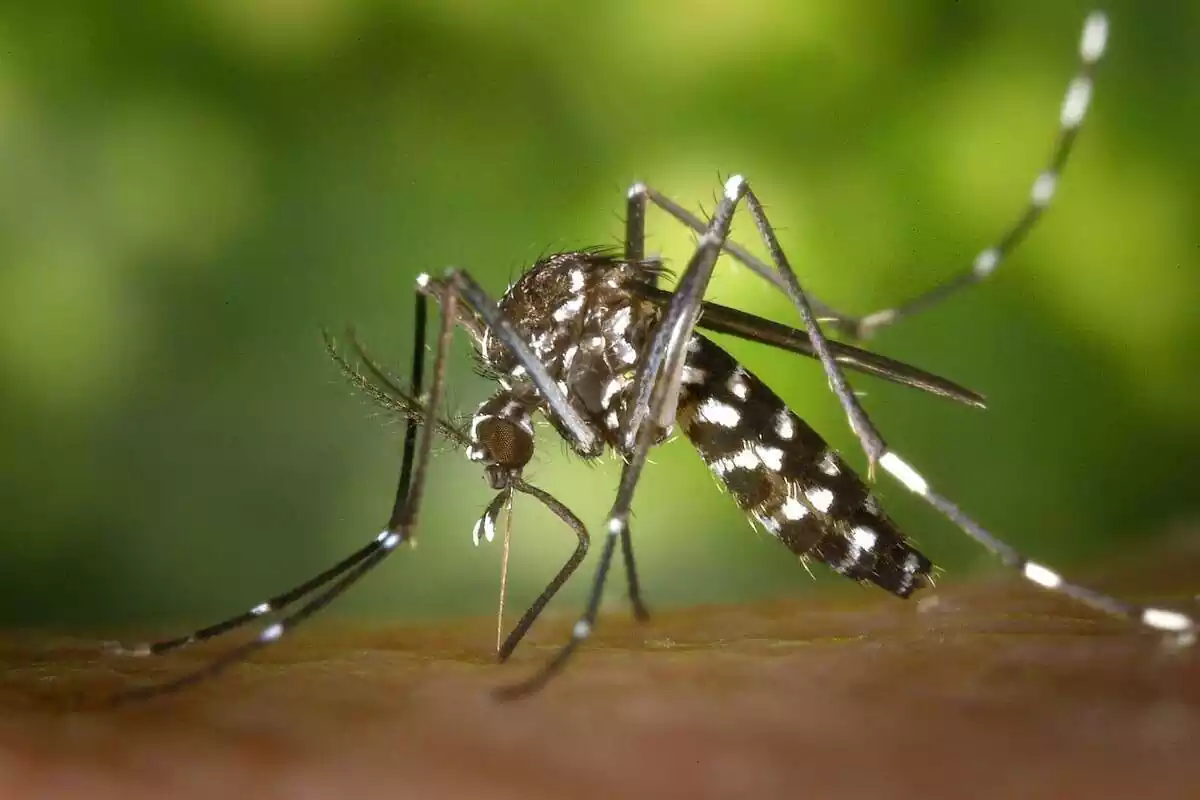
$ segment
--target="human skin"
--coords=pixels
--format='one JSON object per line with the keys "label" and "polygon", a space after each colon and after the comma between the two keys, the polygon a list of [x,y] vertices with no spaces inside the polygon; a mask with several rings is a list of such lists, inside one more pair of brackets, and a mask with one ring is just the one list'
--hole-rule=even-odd
{"label": "human skin", "polygon": [[[506,667],[494,666],[488,647],[495,635],[485,619],[417,627],[316,625],[202,686],[115,710],[88,710],[85,706],[115,689],[167,677],[203,663],[217,651],[206,646],[151,660],[106,656],[92,639],[10,638],[0,649],[5,666],[0,701],[0,795],[7,797],[355,797],[890,797],[1185,797],[1200,784],[1200,653],[1170,649],[1160,639],[999,575],[979,585],[943,588],[907,604],[867,590],[839,600],[773,602],[661,612],[643,627],[616,613],[603,616],[595,636],[567,671],[538,695],[513,704],[495,701],[491,689],[529,674],[564,636],[570,619],[547,619]],[[1139,588],[1157,585],[1143,573]]]}

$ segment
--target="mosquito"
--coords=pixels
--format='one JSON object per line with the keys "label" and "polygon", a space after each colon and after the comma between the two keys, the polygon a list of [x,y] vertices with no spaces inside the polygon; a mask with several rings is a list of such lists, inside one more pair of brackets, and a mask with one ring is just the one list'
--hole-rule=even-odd
{"label": "mosquito", "polygon": [[[534,419],[543,416],[577,456],[592,461],[611,449],[624,462],[586,605],[563,646],[529,678],[497,690],[500,697],[515,698],[538,690],[560,671],[595,628],[599,604],[619,545],[632,611],[639,620],[647,618],[629,525],[631,504],[649,453],[678,426],[741,509],[794,553],[904,599],[928,584],[933,566],[886,514],[867,484],[879,468],[1032,583],[1189,644],[1196,638],[1196,620],[1176,610],[1130,603],[1066,580],[1058,572],[1021,554],[974,521],[884,441],[846,381],[846,369],[871,375],[982,408],[981,396],[922,370],[827,337],[822,326],[847,339],[860,340],[992,275],[1034,228],[1051,201],[1090,104],[1094,70],[1107,45],[1106,15],[1095,11],[1086,18],[1078,48],[1079,66],[1062,100],[1056,142],[1017,219],[960,274],[900,305],[860,317],[839,312],[802,289],[757,195],[741,174],[727,179],[711,217],[703,220],[648,185],[636,182],[627,192],[623,251],[583,250],[556,254],[539,260],[495,301],[461,268],[418,277],[411,377],[405,386],[374,361],[351,333],[357,366],[327,337],[329,351],[353,384],[406,421],[398,491],[387,524],[377,536],[350,556],[300,585],[236,616],[182,637],[134,647],[135,655],[158,654],[229,632],[268,615],[275,617],[252,638],[198,670],[161,684],[132,689],[124,697],[164,693],[207,678],[270,644],[315,614],[415,535],[434,438],[441,435],[482,467],[495,496],[475,525],[474,538],[492,538],[498,517],[518,492],[541,502],[578,536],[578,548],[498,649],[504,661],[589,550],[586,526],[560,501],[524,481],[521,473],[534,454]],[[866,482],[765,384],[699,330],[732,335],[815,358],[868,459]],[[803,327],[793,328],[703,299],[722,252],[788,297]],[[457,327],[465,331],[476,347],[479,368],[499,386],[462,426],[440,416],[450,341]],[[644,252],[646,211],[651,204],[698,234],[695,247],[672,292],[659,287],[666,270]],[[767,264],[728,238],[733,215],[744,205],[770,257]],[[440,310],[427,391],[425,381],[426,337],[431,300]]]}

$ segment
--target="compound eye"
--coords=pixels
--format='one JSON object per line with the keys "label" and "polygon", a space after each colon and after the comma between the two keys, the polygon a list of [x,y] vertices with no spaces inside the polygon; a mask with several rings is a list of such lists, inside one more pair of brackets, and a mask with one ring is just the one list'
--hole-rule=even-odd
{"label": "compound eye", "polygon": [[479,445],[486,451],[492,464],[510,471],[519,471],[530,461],[534,449],[533,436],[518,424],[510,420],[498,417],[492,417],[481,422],[475,429]]}

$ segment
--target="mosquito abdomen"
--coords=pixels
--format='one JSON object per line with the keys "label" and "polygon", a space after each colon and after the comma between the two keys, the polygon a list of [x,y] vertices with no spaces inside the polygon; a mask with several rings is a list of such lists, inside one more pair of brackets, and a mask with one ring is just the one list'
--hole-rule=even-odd
{"label": "mosquito abdomen", "polygon": [[904,598],[924,584],[933,564],[911,545],[885,513],[867,487],[814,430],[790,410],[780,397],[718,345],[696,334],[689,343],[677,421],[709,467],[745,512],[797,554],[817,559],[848,578],[870,582]]}

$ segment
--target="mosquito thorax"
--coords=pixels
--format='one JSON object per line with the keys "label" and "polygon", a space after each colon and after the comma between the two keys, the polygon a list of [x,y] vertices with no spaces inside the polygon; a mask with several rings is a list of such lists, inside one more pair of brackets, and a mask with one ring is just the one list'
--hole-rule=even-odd
{"label": "mosquito thorax", "polygon": [[[618,435],[634,401],[634,377],[639,357],[659,317],[659,308],[640,297],[639,287],[652,285],[663,270],[658,260],[629,260],[594,250],[554,254],[538,261],[507,289],[499,303],[500,309],[530,345],[574,410],[597,427],[608,445],[624,453],[625,447]],[[528,384],[527,372],[496,337],[486,336],[481,343],[481,358],[488,370],[510,385]],[[543,403],[538,406],[562,434],[560,423]],[[578,453],[588,458],[599,453]]]}

